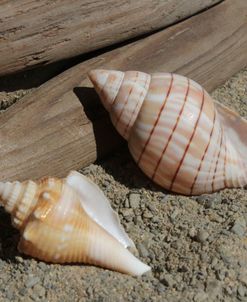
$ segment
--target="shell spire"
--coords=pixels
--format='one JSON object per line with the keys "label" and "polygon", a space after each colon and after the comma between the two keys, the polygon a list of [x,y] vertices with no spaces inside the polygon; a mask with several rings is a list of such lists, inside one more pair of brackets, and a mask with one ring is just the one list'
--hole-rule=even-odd
{"label": "shell spire", "polygon": [[116,213],[111,208],[109,202],[99,188],[87,178],[72,170],[66,179],[60,179],[48,177],[35,182],[29,181],[21,183],[17,182],[0,183],[0,200],[7,211],[11,214],[13,223],[21,231],[21,238],[18,247],[21,252],[44,261],[55,263],[83,263],[92,264],[132,275],[140,275],[150,270],[150,267],[143,263],[130,253],[130,251],[125,247],[134,245],[122,228]]}
{"label": "shell spire", "polygon": [[116,72],[121,75],[122,81],[114,81],[111,76],[116,71],[92,70],[89,76],[100,97],[103,104],[108,111],[115,127],[118,131],[128,142],[130,153],[143,172],[159,185],[171,191],[188,195],[194,195],[213,192],[228,187],[243,187],[247,185],[247,121],[235,113],[221,105],[217,104],[199,84],[190,79],[180,75],[168,73],[156,73],[149,75],[145,73],[133,71],[128,71],[124,73]]}
{"label": "shell spire", "polygon": [[19,230],[25,223],[27,219],[31,213],[37,202],[37,198],[38,186],[36,182],[30,181],[26,181],[22,183],[16,181],[14,182],[5,182],[7,183],[0,182],[0,204],[2,203],[6,211],[10,214],[14,212],[16,214],[11,216],[12,220],[12,224]]}
{"label": "shell spire", "polygon": [[107,70],[92,70],[88,75],[101,99],[105,109],[109,112],[113,124],[121,135],[127,140],[131,129],[135,121],[149,87],[150,80],[150,76],[146,73],[135,71],[130,71],[126,72]]}

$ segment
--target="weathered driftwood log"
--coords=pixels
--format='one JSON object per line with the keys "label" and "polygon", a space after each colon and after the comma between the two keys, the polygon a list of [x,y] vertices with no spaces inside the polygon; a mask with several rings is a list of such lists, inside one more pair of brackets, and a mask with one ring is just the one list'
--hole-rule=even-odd
{"label": "weathered driftwood log", "polygon": [[176,0],[155,0],[151,1],[147,0],[106,0],[90,1],[72,0],[50,1],[41,1],[29,0],[15,1],[6,0],[1,2],[0,7],[0,75],[2,75],[16,71],[53,62],[62,59],[74,56],[97,49],[167,26],[187,17],[220,1],[221,0],[198,0],[193,2]]}
{"label": "weathered driftwood log", "polygon": [[141,70],[149,72],[160,71],[172,71],[186,75],[196,80],[210,91],[246,64],[247,41],[246,30],[246,16],[247,2],[243,0],[230,1],[229,0],[203,13],[163,31],[137,42],[110,52],[80,64],[44,84],[34,92],[24,98],[0,116],[0,180],[15,179],[37,178],[46,174],[61,176],[65,175],[68,170],[79,168],[95,161],[97,157],[107,153],[119,144],[119,138],[113,130],[107,117],[99,103],[93,89],[87,88],[90,84],[86,77],[89,70],[100,67],[127,70]]}

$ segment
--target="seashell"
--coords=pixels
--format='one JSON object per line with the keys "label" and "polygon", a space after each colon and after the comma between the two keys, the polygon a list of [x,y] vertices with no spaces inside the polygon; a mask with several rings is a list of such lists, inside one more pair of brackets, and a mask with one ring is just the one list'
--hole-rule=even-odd
{"label": "seashell", "polygon": [[207,193],[213,192],[226,187],[244,187],[247,183],[247,121],[224,106],[214,101],[204,89],[197,83],[190,79],[180,75],[169,73],[155,73],[150,75],[142,72],[135,71],[91,70],[89,76],[104,106],[109,113],[113,124],[117,130],[128,142],[129,149],[134,159],[144,173],[155,182],[166,189],[188,195]]}
{"label": "seashell", "polygon": [[0,201],[5,208],[5,210],[11,214],[13,225],[21,232],[21,238],[18,247],[21,252],[44,261],[55,263],[80,262],[91,264],[114,270],[132,275],[140,275],[150,270],[150,267],[140,261],[130,253],[127,247],[134,247],[134,244],[125,232],[120,223],[117,215],[111,208],[108,200],[97,186],[87,178],[77,172],[73,171],[64,179],[48,177],[44,178],[38,181],[12,182],[0,183]]}

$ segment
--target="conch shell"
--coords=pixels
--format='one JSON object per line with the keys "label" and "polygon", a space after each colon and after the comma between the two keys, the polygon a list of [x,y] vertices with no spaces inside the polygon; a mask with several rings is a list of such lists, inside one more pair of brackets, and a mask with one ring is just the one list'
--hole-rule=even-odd
{"label": "conch shell", "polygon": [[52,263],[81,262],[95,265],[125,273],[132,275],[140,275],[151,269],[146,265],[133,256],[127,248],[134,245],[125,232],[120,224],[117,214],[111,208],[109,202],[100,189],[92,182],[78,172],[72,171],[65,179],[61,179],[49,177],[37,181],[13,182],[0,183],[0,200],[7,212],[11,214],[13,225],[21,232],[21,237],[18,248],[22,252],[33,257]]}
{"label": "conch shell", "polygon": [[104,106],[110,115],[112,122],[118,131],[128,142],[129,149],[134,159],[145,174],[158,184],[169,190],[188,195],[207,193],[213,192],[226,187],[244,187],[247,183],[247,121],[225,107],[215,102],[201,86],[192,80],[183,76],[169,73],[162,73],[148,74],[136,71],[92,70],[89,76]]}

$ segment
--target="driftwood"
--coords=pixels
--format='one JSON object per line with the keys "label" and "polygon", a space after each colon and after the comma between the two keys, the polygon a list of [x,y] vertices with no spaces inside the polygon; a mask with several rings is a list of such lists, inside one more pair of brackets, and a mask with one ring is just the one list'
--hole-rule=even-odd
{"label": "driftwood", "polygon": [[199,11],[219,2],[221,0],[199,0],[195,1],[165,0],[161,1],[155,0],[151,1],[147,0],[119,0],[83,1],[79,0],[41,1],[30,0],[14,1],[7,0],[1,1],[0,8],[0,75],[2,75],[29,68],[42,65],[66,58],[74,56],[97,49],[159,29],[174,23],[194,14]]}
{"label": "driftwood", "polygon": [[149,72],[160,71],[172,71],[189,76],[197,81],[210,91],[220,84],[246,64],[247,43],[246,28],[247,22],[246,18],[247,0],[236,0],[234,1],[226,1],[202,13],[161,32],[134,43],[107,53],[88,61],[81,63],[46,83],[31,94],[25,97],[0,116],[0,179],[16,179],[37,178],[46,174],[61,176],[65,175],[68,170],[81,167],[93,162],[104,154],[109,153],[114,147],[118,146],[121,141],[112,128],[109,119],[100,105],[93,88],[86,88],[91,85],[86,77],[88,71],[94,68],[102,67],[126,70],[131,69],[141,70]]}

